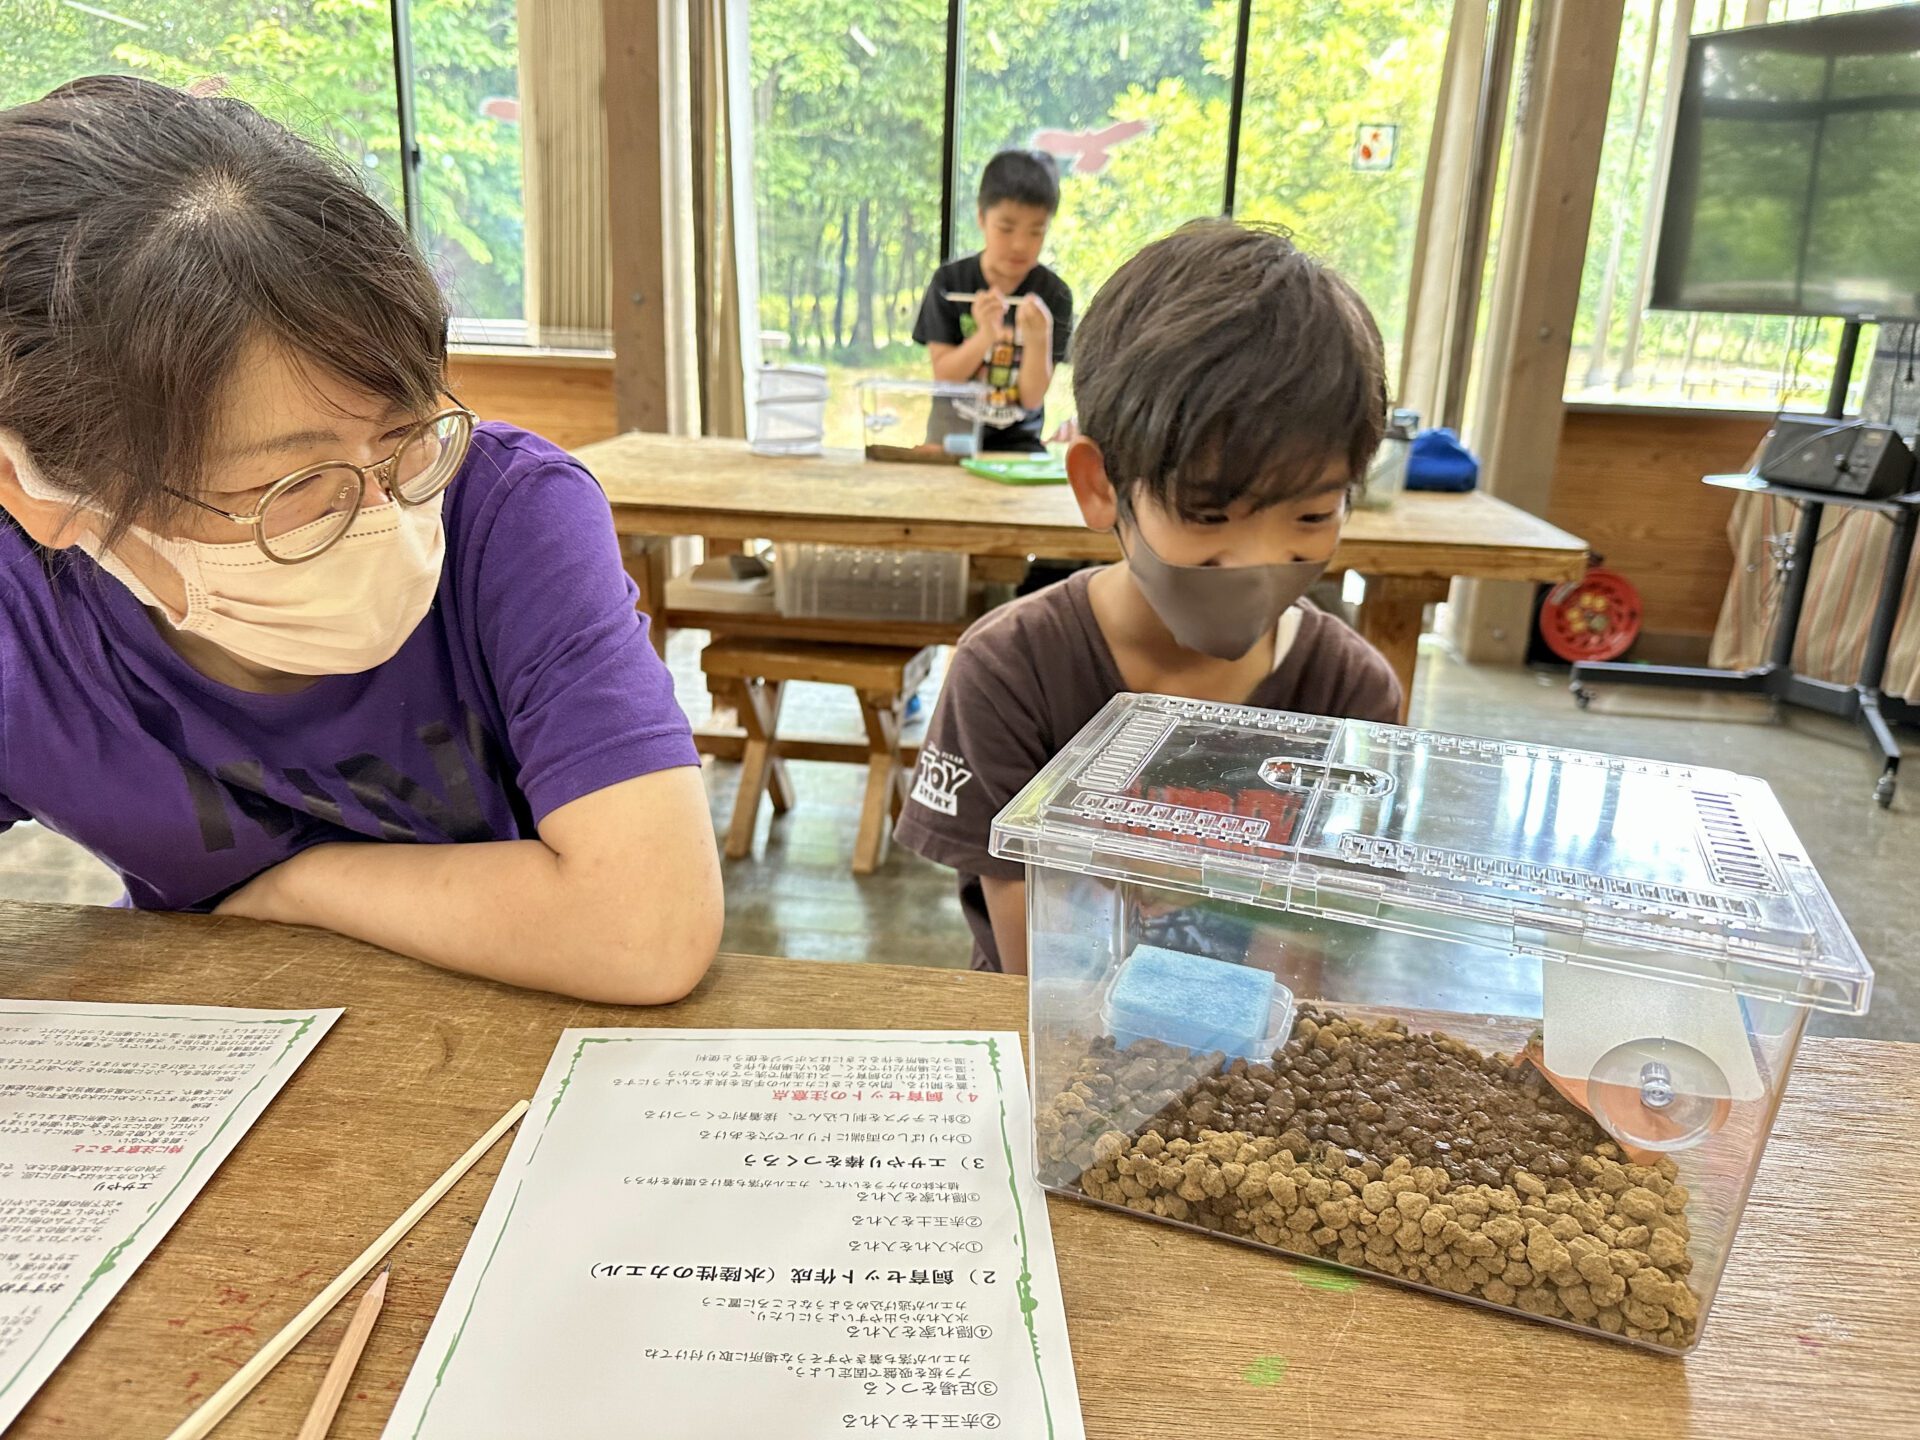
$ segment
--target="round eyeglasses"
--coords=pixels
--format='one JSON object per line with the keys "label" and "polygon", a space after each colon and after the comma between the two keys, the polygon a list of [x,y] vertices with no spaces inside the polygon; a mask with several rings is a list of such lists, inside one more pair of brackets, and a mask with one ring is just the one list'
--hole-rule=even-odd
{"label": "round eyeglasses", "polygon": [[295,564],[318,557],[345,536],[362,507],[367,481],[371,478],[390,499],[402,506],[426,505],[446,489],[465,461],[477,415],[457,404],[434,415],[408,430],[389,459],[367,468],[343,460],[318,463],[274,481],[251,514],[236,514],[177,490],[168,493],[232,522],[250,527],[256,544],[269,559],[282,564]]}

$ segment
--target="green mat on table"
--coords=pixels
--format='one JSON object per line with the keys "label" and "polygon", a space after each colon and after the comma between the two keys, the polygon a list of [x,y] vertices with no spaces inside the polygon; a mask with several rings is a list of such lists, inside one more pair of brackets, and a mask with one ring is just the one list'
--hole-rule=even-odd
{"label": "green mat on table", "polygon": [[974,474],[1002,484],[1019,485],[1066,484],[1067,478],[1063,455],[1050,453],[1046,455],[1021,455],[972,457],[962,460],[962,467]]}

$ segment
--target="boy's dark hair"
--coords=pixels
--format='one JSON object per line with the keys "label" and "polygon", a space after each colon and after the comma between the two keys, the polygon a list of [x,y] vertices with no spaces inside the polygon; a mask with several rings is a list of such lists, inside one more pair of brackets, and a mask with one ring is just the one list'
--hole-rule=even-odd
{"label": "boy's dark hair", "polygon": [[1296,248],[1285,232],[1218,219],[1193,222],[1145,247],[1121,266],[1099,291],[1072,339],[1073,387],[1080,427],[1102,450],[1107,473],[1123,501],[1137,488],[1183,519],[1218,513],[1237,501],[1278,504],[1312,490],[1327,465],[1338,460],[1361,478],[1382,440],[1387,407],[1382,340],[1369,310],[1348,282]]}
{"label": "boy's dark hair", "polygon": [[39,100],[0,113],[0,428],[16,432],[46,478],[108,514],[110,542],[136,521],[153,524],[178,512],[168,487],[191,491],[201,485],[219,398],[249,340],[263,336],[349,384],[414,412],[429,409],[440,393],[447,316],[437,286],[401,225],[364,190],[349,168],[237,100],[194,96],[137,78],[100,76],[71,82]]}
{"label": "boy's dark hair", "polygon": [[1058,164],[1050,154],[1036,150],[1011,149],[998,152],[983,169],[979,188],[978,208],[983,213],[999,203],[1006,202],[1043,208],[1050,216],[1057,212],[1059,201]]}

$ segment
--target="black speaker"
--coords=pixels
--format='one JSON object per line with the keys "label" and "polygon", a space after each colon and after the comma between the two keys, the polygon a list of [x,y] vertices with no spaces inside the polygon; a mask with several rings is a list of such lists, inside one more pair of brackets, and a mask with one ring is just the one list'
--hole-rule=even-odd
{"label": "black speaker", "polygon": [[1860,421],[1835,421],[1826,417],[1780,414],[1765,443],[1757,468],[1760,478],[1772,483],[1863,498],[1884,498],[1909,492],[1914,486],[1915,463],[1913,454],[1891,426]]}

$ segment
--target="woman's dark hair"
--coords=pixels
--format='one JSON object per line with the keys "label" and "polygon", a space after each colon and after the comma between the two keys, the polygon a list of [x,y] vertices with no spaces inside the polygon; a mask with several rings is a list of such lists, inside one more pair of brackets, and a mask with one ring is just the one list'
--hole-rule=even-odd
{"label": "woman's dark hair", "polygon": [[1057,212],[1059,201],[1059,168],[1052,155],[1038,150],[1009,149],[998,153],[984,166],[978,192],[978,207],[982,214],[1001,202],[1011,201],[1016,204],[1042,208],[1050,216]]}
{"label": "woman's dark hair", "polygon": [[1383,439],[1387,401],[1381,336],[1367,306],[1345,280],[1296,248],[1285,232],[1223,220],[1192,221],[1129,258],[1098,292],[1072,340],[1073,388],[1080,428],[1102,448],[1108,476],[1124,498],[1138,487],[1164,508],[1189,519],[1224,510],[1239,500],[1278,504],[1312,490],[1329,464],[1343,461],[1354,480],[1361,478]]}
{"label": "woman's dark hair", "polygon": [[219,398],[247,344],[257,338],[283,345],[309,365],[412,411],[431,408],[442,384],[447,314],[432,277],[399,222],[367,193],[347,166],[235,99],[198,97],[140,79],[103,76],[74,81],[38,101],[0,112],[0,421],[17,435],[46,477],[110,516],[110,541],[130,523],[164,520],[175,508],[166,488],[194,491],[201,485]]}

